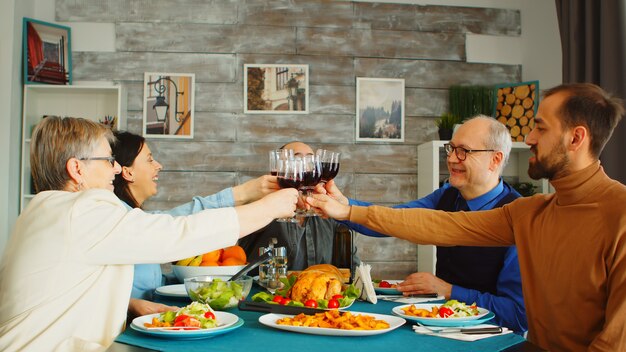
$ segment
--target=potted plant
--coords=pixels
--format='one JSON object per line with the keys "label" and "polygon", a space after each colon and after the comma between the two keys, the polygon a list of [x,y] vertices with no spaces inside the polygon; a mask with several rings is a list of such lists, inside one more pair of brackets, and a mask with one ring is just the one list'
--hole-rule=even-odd
{"label": "potted plant", "polygon": [[460,123],[460,119],[456,116],[450,113],[445,113],[435,120],[435,123],[438,128],[439,140],[450,140],[452,137],[454,125]]}

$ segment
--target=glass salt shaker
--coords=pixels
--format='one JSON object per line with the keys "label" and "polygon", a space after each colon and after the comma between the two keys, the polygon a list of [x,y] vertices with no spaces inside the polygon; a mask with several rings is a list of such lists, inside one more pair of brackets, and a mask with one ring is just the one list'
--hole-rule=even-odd
{"label": "glass salt shaker", "polygon": [[[267,286],[269,281],[268,270],[271,265],[270,263],[266,262],[265,263],[261,263],[258,270],[259,276],[259,284],[263,286]],[[258,251],[259,255],[260,256],[272,249],[264,247],[260,247]]]}

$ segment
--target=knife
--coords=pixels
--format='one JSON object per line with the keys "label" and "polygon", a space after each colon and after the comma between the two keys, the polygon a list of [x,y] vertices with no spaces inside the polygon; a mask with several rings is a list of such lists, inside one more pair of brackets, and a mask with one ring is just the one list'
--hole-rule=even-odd
{"label": "knife", "polygon": [[439,334],[453,333],[470,334],[499,334],[503,332],[503,329],[500,327],[487,327],[483,328],[478,328],[452,329],[434,330],[430,330]]}
{"label": "knife", "polygon": [[317,313],[322,313],[327,310],[305,307],[292,306],[286,305],[272,304],[264,302],[245,301],[241,300],[238,305],[239,310],[248,311],[254,311],[268,313],[286,314],[291,315],[296,315],[302,313],[309,315],[313,315]]}

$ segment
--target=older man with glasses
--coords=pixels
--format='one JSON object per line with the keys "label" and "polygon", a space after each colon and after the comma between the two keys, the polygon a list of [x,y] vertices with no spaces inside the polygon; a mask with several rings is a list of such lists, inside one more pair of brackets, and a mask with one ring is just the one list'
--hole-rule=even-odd
{"label": "older man with glasses", "polygon": [[[410,275],[396,288],[406,294],[438,293],[448,299],[455,299],[470,304],[474,302],[496,314],[495,322],[519,333],[527,331],[527,323],[522,292],[520,271],[516,247],[477,247],[455,246],[453,247],[437,247],[436,276],[426,272],[417,272]],[[448,182],[431,194],[421,199],[394,206],[396,208],[425,208],[452,211],[477,211],[500,207],[521,196],[500,177],[507,162],[511,148],[511,137],[505,126],[492,118],[480,115],[469,120],[459,127],[450,142],[444,146],[447,154],[447,164],[450,175]],[[343,204],[369,206],[371,203],[345,198],[333,182],[329,182],[326,187],[326,192]],[[380,236],[385,235],[355,223],[345,222],[353,229],[368,236]]]}

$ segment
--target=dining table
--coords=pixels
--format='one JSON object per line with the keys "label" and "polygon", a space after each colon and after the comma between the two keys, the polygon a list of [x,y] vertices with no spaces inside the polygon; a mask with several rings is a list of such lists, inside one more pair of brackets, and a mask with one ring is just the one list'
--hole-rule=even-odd
{"label": "dining table", "polygon": [[[449,351],[476,352],[504,351],[509,352],[529,352],[544,351],[520,335],[512,333],[498,335],[475,341],[462,341],[438,336],[419,334],[413,331],[414,322],[409,321],[395,329],[378,335],[362,336],[326,336],[287,331],[265,326],[258,319],[266,313],[239,310],[238,306],[225,311],[236,315],[243,321],[243,325],[226,333],[197,339],[182,339],[167,337],[156,337],[128,327],[124,331],[106,351],[111,352],[178,351],[190,352],[203,351],[217,352],[222,351],[263,351],[272,349],[295,350],[302,352],[318,352],[359,350],[359,352],[401,350],[409,349],[413,351],[436,351],[445,352]],[[355,312],[393,315],[392,309],[402,303],[378,299],[376,304],[364,301],[356,300],[347,310]],[[155,294],[155,301],[166,304],[182,307],[192,302],[186,297],[171,297]],[[255,285],[247,299],[262,289]]]}

